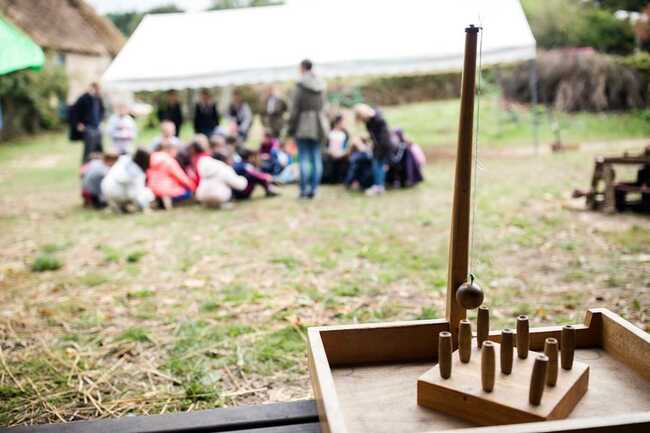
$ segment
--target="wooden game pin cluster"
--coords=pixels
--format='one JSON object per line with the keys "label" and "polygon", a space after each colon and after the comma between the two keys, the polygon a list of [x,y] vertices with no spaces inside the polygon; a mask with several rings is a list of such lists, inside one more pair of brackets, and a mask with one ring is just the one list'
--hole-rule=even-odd
{"label": "wooden game pin cluster", "polygon": [[[588,388],[589,366],[574,361],[576,330],[571,326],[562,327],[560,342],[555,338],[546,338],[543,353],[530,352],[529,320],[527,316],[519,316],[516,321],[516,333],[509,329],[501,330],[501,344],[489,340],[489,308],[482,305],[477,311],[476,340],[472,340],[472,327],[469,320],[460,320],[458,328],[458,356],[454,356],[452,333],[444,331],[438,334],[438,364],[418,379],[418,404],[484,425],[503,424],[565,418],[569,414]],[[497,358],[500,369],[497,375]],[[475,400],[478,404],[471,404]]]}

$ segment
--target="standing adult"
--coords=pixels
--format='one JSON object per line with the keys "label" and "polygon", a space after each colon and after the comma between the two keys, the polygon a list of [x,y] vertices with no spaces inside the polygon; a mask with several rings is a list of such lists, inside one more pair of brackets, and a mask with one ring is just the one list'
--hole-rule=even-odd
{"label": "standing adult", "polygon": [[166,120],[171,121],[175,126],[175,134],[178,138],[180,134],[182,126],[184,120],[181,105],[178,99],[178,93],[174,90],[170,90],[167,94],[165,102],[158,108],[157,115],[158,119],[161,123]]}
{"label": "standing adult", "polygon": [[324,143],[329,132],[329,128],[324,111],[326,83],[313,73],[313,63],[306,59],[300,63],[299,70],[301,76],[296,85],[289,123],[288,134],[297,141],[300,172],[300,198],[314,199],[322,173],[321,144]]}
{"label": "standing adult", "polygon": [[264,107],[264,112],[262,118],[263,125],[270,131],[274,138],[279,138],[281,135],[285,125],[285,114],[288,108],[286,102],[279,94],[276,87],[270,86],[267,91]]}
{"label": "standing adult", "polygon": [[358,121],[364,123],[372,141],[372,152],[373,158],[372,162],[373,182],[373,186],[365,191],[369,195],[376,195],[385,192],[385,178],[386,174],[385,167],[389,160],[389,158],[394,146],[387,123],[379,111],[365,104],[357,104],[354,108],[355,116]]}
{"label": "standing adult", "polygon": [[220,115],[215,103],[208,89],[202,89],[200,93],[200,100],[196,103],[194,113],[194,129],[195,133],[204,135],[209,138],[213,135],[220,122]]}
{"label": "standing adult", "polygon": [[70,137],[73,141],[83,139],[84,145],[82,156],[82,165],[90,160],[90,154],[103,151],[101,130],[100,125],[105,113],[103,101],[101,95],[99,83],[93,82],[90,86],[87,92],[81,95],[73,105],[70,111],[70,119],[71,132]]}
{"label": "standing adult", "polygon": [[250,106],[243,98],[243,96],[239,90],[235,89],[232,94],[232,102],[229,108],[229,116],[235,123],[237,127],[237,133],[240,139],[244,142],[247,140],[248,135],[253,123],[253,114]]}

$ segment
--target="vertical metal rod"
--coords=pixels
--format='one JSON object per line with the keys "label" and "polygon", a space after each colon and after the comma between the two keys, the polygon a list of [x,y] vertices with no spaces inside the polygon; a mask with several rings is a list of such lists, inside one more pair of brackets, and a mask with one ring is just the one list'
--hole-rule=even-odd
{"label": "vertical metal rod", "polygon": [[539,101],[538,92],[538,75],[537,64],[535,59],[530,61],[530,80],[531,102],[531,110],[533,126],[534,151],[536,155],[539,153],[539,115],[537,107]]}
{"label": "vertical metal rod", "polygon": [[460,285],[466,282],[469,270],[469,236],[470,224],[473,129],[476,70],[477,40],[478,28],[472,25],[465,29],[466,33],[464,63],[462,77],[460,115],[455,175],[449,254],[446,317],[449,322],[456,343],[459,322],[466,317],[466,310],[456,301],[456,292]]}

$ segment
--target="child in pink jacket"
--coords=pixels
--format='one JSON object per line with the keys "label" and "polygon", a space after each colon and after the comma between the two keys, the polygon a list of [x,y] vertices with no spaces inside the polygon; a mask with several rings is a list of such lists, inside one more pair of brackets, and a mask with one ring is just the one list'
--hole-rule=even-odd
{"label": "child in pink jacket", "polygon": [[150,159],[150,163],[147,172],[148,185],[157,198],[161,199],[164,208],[169,209],[176,203],[191,199],[196,186],[195,182],[185,173],[175,158],[177,150],[174,146],[168,143],[163,143],[160,150],[152,153]]}

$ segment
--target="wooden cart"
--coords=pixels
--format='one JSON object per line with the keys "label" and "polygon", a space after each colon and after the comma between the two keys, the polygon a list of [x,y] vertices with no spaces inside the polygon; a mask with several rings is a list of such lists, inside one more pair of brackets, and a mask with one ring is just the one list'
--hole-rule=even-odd
{"label": "wooden cart", "polygon": [[[626,210],[650,211],[650,180],[645,178],[649,176],[650,168],[650,146],[643,153],[636,155],[625,154],[617,157],[598,157],[595,162],[590,191],[575,190],[573,196],[576,198],[585,196],[587,205],[591,210],[602,210],[609,213]],[[624,166],[641,167],[636,181],[624,182],[616,179],[617,174],[615,168],[617,166]],[[630,199],[630,195],[636,195],[637,199]]]}

